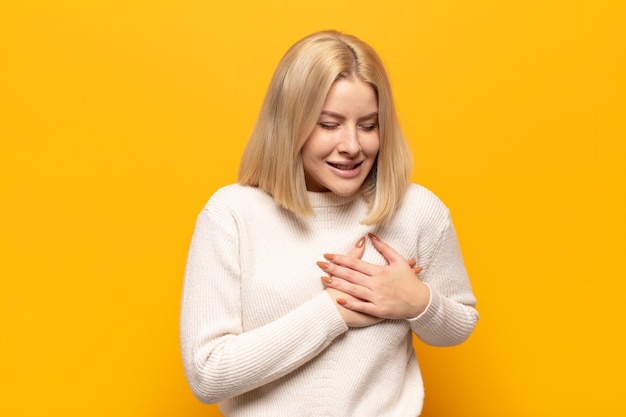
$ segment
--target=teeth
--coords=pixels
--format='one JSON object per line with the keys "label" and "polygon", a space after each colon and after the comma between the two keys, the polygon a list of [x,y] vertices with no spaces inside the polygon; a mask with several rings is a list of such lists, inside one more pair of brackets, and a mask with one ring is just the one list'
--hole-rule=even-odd
{"label": "teeth", "polygon": [[355,169],[359,164],[344,165],[336,164],[330,164],[338,169],[347,170]]}

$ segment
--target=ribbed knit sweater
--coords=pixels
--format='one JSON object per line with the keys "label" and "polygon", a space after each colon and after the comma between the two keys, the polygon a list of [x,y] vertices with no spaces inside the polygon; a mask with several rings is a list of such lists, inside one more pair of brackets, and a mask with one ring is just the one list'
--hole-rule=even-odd
{"label": "ribbed knit sweater", "polygon": [[[316,215],[301,218],[278,206],[270,196],[258,188],[230,185],[216,191],[198,217],[186,268],[181,310],[181,341],[184,369],[192,391],[203,403],[219,402],[220,411],[227,417],[301,417],[305,416],[414,417],[421,413],[424,393],[422,380],[412,343],[412,331],[425,343],[440,346],[454,345],[466,340],[478,320],[474,298],[447,208],[434,194],[419,185],[411,185],[393,219],[384,227],[360,225],[367,212],[367,205],[360,196],[341,197],[331,193],[307,193]],[[348,328],[320,280],[323,273],[316,264],[324,253],[348,253],[358,239],[372,231],[407,259],[416,259],[423,270],[417,277],[431,288],[431,297],[427,309],[417,317],[404,320],[387,320],[365,328]],[[385,261],[368,240],[362,260],[383,265]]]}

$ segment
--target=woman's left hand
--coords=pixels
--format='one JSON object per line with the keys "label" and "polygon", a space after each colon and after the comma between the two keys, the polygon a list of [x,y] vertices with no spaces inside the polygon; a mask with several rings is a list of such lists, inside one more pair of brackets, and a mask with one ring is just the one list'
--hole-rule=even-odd
{"label": "woman's left hand", "polygon": [[375,265],[354,257],[337,254],[327,254],[323,256],[330,262],[318,262],[319,267],[332,276],[324,280],[325,285],[355,297],[351,299],[337,299],[338,303],[351,310],[386,319],[402,319],[415,317],[422,313],[428,305],[430,298],[430,289],[415,276],[422,268],[412,268],[407,261],[396,251],[370,232],[369,236],[374,246],[389,263],[385,265]]}

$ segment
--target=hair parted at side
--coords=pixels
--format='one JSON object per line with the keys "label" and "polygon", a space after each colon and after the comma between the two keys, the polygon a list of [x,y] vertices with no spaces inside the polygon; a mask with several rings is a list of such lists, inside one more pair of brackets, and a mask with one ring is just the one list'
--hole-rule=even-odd
{"label": "hair parted at side", "polygon": [[372,85],[377,94],[380,146],[376,162],[362,186],[360,191],[370,208],[364,224],[384,223],[388,221],[400,204],[409,181],[412,168],[412,157],[398,122],[389,80],[382,61],[369,45],[353,36],[334,31],[321,31],[308,36],[294,44],[286,53],[276,68],[254,129],[242,156],[239,171],[238,182],[242,185],[256,186],[270,194],[277,203],[296,214],[304,216],[314,214],[308,199],[301,155],[301,149],[315,126],[331,87],[338,78],[355,76]]}

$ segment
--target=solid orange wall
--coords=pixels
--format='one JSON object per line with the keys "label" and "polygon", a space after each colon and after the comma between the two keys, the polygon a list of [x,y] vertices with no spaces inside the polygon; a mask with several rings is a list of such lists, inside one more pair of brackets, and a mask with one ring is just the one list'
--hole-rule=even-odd
{"label": "solid orange wall", "polygon": [[626,10],[623,1],[394,1],[238,2],[115,0],[105,2],[10,0],[0,3],[0,334],[0,416],[218,416],[217,408],[197,403],[185,384],[178,346],[178,307],[186,254],[196,215],[215,189],[235,180],[239,156],[254,122],[273,69],[287,47],[312,31],[333,27],[360,36],[378,49],[389,68],[403,125],[416,157],[414,179],[435,191],[450,206],[479,302],[481,320],[475,334],[462,346],[446,349],[416,345],[426,381],[425,417],[625,416],[623,393],[626,382],[626,282],[623,268],[626,202],[626,84]]}

